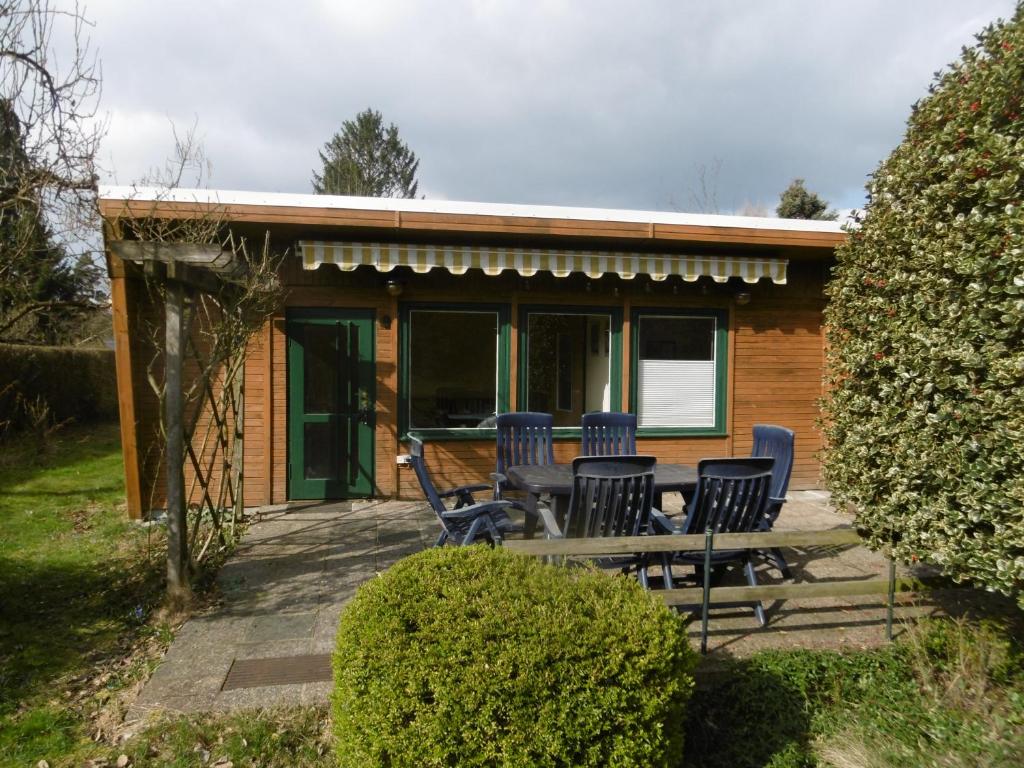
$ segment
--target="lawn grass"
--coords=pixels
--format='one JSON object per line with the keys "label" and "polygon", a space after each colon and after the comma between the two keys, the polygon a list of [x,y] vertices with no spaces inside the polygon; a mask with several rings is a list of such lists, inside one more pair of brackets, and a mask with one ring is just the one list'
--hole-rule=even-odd
{"label": "lawn grass", "polygon": [[90,714],[116,691],[146,673],[131,662],[131,651],[141,638],[162,631],[147,620],[160,599],[162,558],[158,535],[127,522],[124,506],[123,471],[117,424],[67,427],[55,436],[53,450],[40,456],[34,444],[10,438],[0,446],[0,764],[33,765],[42,758],[60,764],[53,756],[75,756],[89,740]]}
{"label": "lawn grass", "polygon": [[848,652],[789,650],[762,652],[748,659],[731,661],[707,676],[692,700],[686,727],[686,766],[799,768],[824,764],[841,768],[884,768],[930,766],[1019,766],[1024,752],[1024,649],[1002,625],[935,620],[908,626],[904,637],[890,646],[868,651]]}

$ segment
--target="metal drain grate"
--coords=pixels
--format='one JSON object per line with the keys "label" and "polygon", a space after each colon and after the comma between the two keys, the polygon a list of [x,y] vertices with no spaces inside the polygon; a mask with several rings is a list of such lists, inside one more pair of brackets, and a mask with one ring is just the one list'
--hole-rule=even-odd
{"label": "metal drain grate", "polygon": [[331,663],[329,654],[250,659],[234,659],[220,690],[228,690],[303,683],[330,681],[332,677]]}

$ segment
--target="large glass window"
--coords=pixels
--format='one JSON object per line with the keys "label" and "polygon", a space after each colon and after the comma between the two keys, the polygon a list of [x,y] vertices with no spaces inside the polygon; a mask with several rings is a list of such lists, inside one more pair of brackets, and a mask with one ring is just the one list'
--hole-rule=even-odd
{"label": "large glass window", "polygon": [[579,427],[583,412],[610,410],[613,393],[612,363],[614,354],[612,348],[612,317],[608,314],[569,314],[528,310],[526,314],[526,332],[520,351],[520,364],[525,363],[525,399],[520,395],[523,410],[553,413],[555,427]]}
{"label": "large glass window", "polygon": [[636,347],[636,404],[639,427],[719,428],[719,387],[724,384],[718,380],[720,318],[713,316],[686,316],[639,314],[637,318]]}
{"label": "large glass window", "polygon": [[407,375],[408,379],[408,429],[493,427],[493,418],[498,408],[499,376],[500,319],[497,311],[415,309],[409,312],[407,325],[408,341]]}

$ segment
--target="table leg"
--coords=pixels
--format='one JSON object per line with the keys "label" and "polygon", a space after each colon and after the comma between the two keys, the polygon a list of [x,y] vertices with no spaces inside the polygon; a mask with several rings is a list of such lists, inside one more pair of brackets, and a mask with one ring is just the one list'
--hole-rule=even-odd
{"label": "table leg", "polygon": [[539,516],[537,512],[538,494],[534,493],[528,493],[526,497],[525,506],[524,537],[528,539],[534,538],[536,531]]}

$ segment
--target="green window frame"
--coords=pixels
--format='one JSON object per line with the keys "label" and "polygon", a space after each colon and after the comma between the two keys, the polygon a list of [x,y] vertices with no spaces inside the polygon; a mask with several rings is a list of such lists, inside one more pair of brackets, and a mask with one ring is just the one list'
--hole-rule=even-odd
{"label": "green window frame", "polygon": [[[613,411],[622,407],[622,338],[623,312],[621,307],[599,306],[576,306],[537,304],[535,305],[521,305],[519,309],[518,346],[517,410],[528,410],[529,373],[528,369],[529,357],[529,315],[534,314],[547,314],[580,316],[595,315],[609,316],[610,320],[610,343],[609,348],[610,374],[610,401]],[[580,437],[581,429],[577,427],[554,427],[555,437]]]}
{"label": "green window frame", "polygon": [[410,428],[411,385],[413,373],[411,369],[411,345],[413,313],[419,311],[454,312],[496,314],[498,327],[497,382],[497,413],[509,411],[509,392],[511,347],[510,310],[507,304],[478,303],[409,302],[399,305],[399,384],[398,410],[399,440],[406,440],[410,433],[422,439],[494,439],[496,434],[494,428],[460,427]]}
{"label": "green window frame", "polygon": [[637,436],[725,436],[728,374],[728,312],[724,310],[690,309],[669,309],[654,307],[634,308],[631,314],[630,353],[631,374],[630,379],[630,411],[638,415],[638,382],[640,321],[644,316],[715,319],[714,342],[715,365],[714,369],[715,389],[714,412],[714,425],[710,427],[660,426],[638,427]]}

